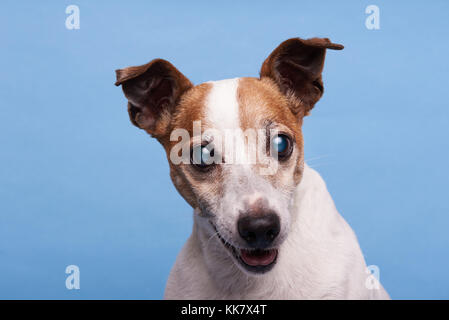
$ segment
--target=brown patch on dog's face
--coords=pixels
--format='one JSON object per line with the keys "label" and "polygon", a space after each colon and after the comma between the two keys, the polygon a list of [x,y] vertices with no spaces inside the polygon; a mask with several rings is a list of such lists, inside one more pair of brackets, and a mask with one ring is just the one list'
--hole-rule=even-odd
{"label": "brown patch on dog's face", "polygon": [[[161,142],[165,148],[170,166],[170,175],[173,182],[179,192],[193,208],[200,208],[204,211],[207,211],[210,205],[207,199],[214,199],[220,191],[220,184],[215,182],[220,181],[220,166],[214,166],[213,170],[202,171],[190,163],[182,163],[175,165],[170,160],[170,152],[179,141],[178,140],[170,141],[170,137],[166,136]],[[194,121],[200,121],[202,125],[201,134],[205,129],[204,125],[206,122],[205,107],[207,98],[211,88],[211,84],[205,83],[193,88],[186,93],[180,101],[170,126],[172,130],[183,129],[187,131],[190,139],[184,142],[189,146],[185,148],[191,150],[193,146],[199,142],[200,137],[194,137],[193,127]]]}
{"label": "brown patch on dog's face", "polygon": [[[301,129],[303,120],[302,115],[294,114],[291,111],[291,102],[286,96],[282,94],[277,86],[271,79],[267,78],[258,79],[254,78],[240,78],[238,96],[240,107],[240,121],[243,130],[251,129],[264,129],[277,131],[290,137],[294,143],[292,155],[284,161],[279,162],[279,169],[275,174],[266,176],[274,185],[280,185],[282,181],[292,179],[280,179],[279,175],[283,174],[289,166],[294,166],[293,176],[294,186],[299,183],[302,175],[303,161],[303,138]],[[257,166],[263,165],[259,163]]]}

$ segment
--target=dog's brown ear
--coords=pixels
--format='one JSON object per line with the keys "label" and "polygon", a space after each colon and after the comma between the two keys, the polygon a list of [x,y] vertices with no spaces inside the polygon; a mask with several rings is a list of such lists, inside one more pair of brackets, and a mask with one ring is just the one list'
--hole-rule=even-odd
{"label": "dog's brown ear", "polygon": [[305,40],[298,38],[292,38],[281,43],[270,55],[263,63],[260,73],[260,78],[268,77],[275,81],[280,89],[292,102],[291,106],[293,113],[298,114],[307,115],[321,97],[323,93],[323,84],[321,75],[324,64],[326,49],[340,50],[344,48],[343,45],[333,43],[327,38],[313,38]]}
{"label": "dog's brown ear", "polygon": [[131,122],[138,127],[157,137],[164,134],[167,127],[170,116],[174,110],[179,99],[184,92],[193,86],[191,82],[169,62],[161,59],[156,59],[142,66],[137,66],[116,70],[117,80],[115,84],[117,86],[122,85],[123,92],[128,100],[128,110]]}

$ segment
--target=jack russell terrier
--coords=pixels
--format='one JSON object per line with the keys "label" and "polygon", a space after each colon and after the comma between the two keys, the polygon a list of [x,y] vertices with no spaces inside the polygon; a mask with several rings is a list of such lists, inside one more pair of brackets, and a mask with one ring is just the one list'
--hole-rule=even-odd
{"label": "jack russell terrier", "polygon": [[208,82],[195,86],[167,60],[155,59],[147,64],[116,70],[117,86],[121,85],[128,102],[128,112],[132,123],[157,139],[165,149],[169,161],[171,178],[178,191],[194,210],[193,231],[179,255],[168,279],[164,298],[172,299],[389,299],[389,295],[375,278],[375,285],[367,285],[372,275],[368,270],[354,232],[338,212],[321,176],[304,162],[303,121],[323,94],[322,72],[327,49],[340,50],[344,47],[325,38],[300,39],[294,38],[282,42],[261,65],[260,78],[240,78]]}

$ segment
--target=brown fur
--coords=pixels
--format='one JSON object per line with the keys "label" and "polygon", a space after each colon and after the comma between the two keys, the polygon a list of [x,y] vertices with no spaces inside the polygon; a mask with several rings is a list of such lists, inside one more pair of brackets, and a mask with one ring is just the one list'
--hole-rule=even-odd
{"label": "brown fur", "polygon": [[[282,126],[278,129],[287,133],[292,137],[299,152],[298,157],[292,158],[297,161],[297,170],[295,170],[295,180],[300,181],[303,162],[303,141],[301,128],[303,119],[297,114],[291,113],[291,101],[284,96],[276,85],[274,81],[269,78],[264,78],[260,79],[254,78],[241,78],[239,84],[238,95],[238,99],[240,107],[240,118],[242,130],[253,128],[263,128],[265,123],[269,121]],[[274,174],[273,176],[267,176],[274,184],[278,178]],[[280,165],[289,165],[284,163]]]}
{"label": "brown fur", "polygon": [[275,81],[281,91],[290,99],[292,111],[296,114],[300,113],[303,115],[307,115],[322,95],[324,89],[321,75],[324,65],[326,49],[340,50],[344,48],[342,45],[333,43],[327,38],[314,38],[305,40],[298,38],[294,38],[285,41],[278,46],[263,63],[260,73],[261,78],[268,77]]}
{"label": "brown fur", "polygon": [[[211,170],[210,174],[205,174],[195,169],[192,165],[187,164],[174,165],[169,160],[171,171],[171,177],[177,189],[180,193],[192,207],[207,206],[205,203],[200,203],[198,194],[203,194],[207,192],[217,193],[219,192],[217,184],[208,182],[216,182],[220,177],[220,168],[217,170]],[[203,126],[202,131],[204,131],[205,117],[204,111],[205,101],[211,86],[210,84],[205,83],[194,87],[190,90],[182,97],[175,113],[170,128],[171,130],[183,128],[189,132],[190,137],[193,137],[193,121],[201,121]],[[171,149],[178,141],[169,141],[169,135],[160,140],[166,150],[168,160],[169,158]]]}
{"label": "brown fur", "polygon": [[156,59],[144,65],[132,67],[116,70],[117,80],[115,84],[117,86],[122,85],[125,96],[129,99],[128,108],[128,112],[132,123],[157,138],[167,134],[167,130],[171,117],[180,98],[187,90],[193,87],[192,83],[169,62],[161,59]]}

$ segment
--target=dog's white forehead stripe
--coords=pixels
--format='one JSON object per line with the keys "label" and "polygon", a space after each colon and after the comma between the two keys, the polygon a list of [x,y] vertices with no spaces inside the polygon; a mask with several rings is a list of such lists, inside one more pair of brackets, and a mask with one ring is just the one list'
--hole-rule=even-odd
{"label": "dog's white forehead stripe", "polygon": [[239,106],[237,98],[237,94],[239,78],[231,79],[209,82],[212,86],[206,101],[206,118],[216,130],[237,129],[239,126]]}
{"label": "dog's white forehead stripe", "polygon": [[[206,101],[206,118],[212,129],[220,131],[223,147],[228,153],[225,153],[228,158],[232,157],[234,162],[247,163],[247,156],[244,150],[245,143],[240,126],[240,118],[239,105],[237,95],[240,78],[217,81],[209,82],[212,86]],[[227,139],[232,139],[232,148],[228,148]],[[231,136],[226,135],[231,132]]]}

